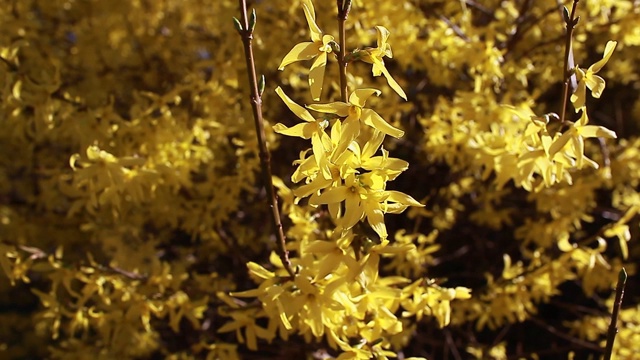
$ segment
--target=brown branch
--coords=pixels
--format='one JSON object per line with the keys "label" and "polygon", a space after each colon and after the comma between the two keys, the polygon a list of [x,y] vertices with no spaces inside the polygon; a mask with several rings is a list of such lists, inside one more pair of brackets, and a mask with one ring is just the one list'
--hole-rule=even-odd
{"label": "brown branch", "polygon": [[[566,25],[565,44],[565,53],[562,72],[563,76],[563,97],[560,121],[564,125],[569,97],[569,90],[572,77],[571,69],[574,67],[572,44],[573,31],[577,22],[575,15],[579,0],[574,0],[570,14],[567,20],[565,19],[563,14],[563,19]],[[560,9],[564,12],[564,7]]]}
{"label": "brown branch", "polygon": [[[95,269],[107,273],[111,273],[118,274],[133,280],[147,280],[148,276],[125,270],[119,267],[111,265],[104,265],[91,261],[91,266]],[[38,260],[47,259],[54,255],[46,252],[39,248],[31,246],[11,244],[7,242],[2,242],[2,243],[14,246],[27,253],[31,254],[29,257],[30,260]]]}
{"label": "brown branch", "polygon": [[132,280],[137,280],[144,281],[148,280],[148,275],[136,273],[122,269],[122,268],[110,265],[95,264],[94,267],[99,270],[109,273],[117,274],[123,276]]}
{"label": "brown branch", "polygon": [[617,322],[619,311],[621,307],[624,290],[627,278],[627,274],[624,268],[622,268],[619,273],[618,282],[616,288],[616,294],[611,317],[611,321],[608,329],[606,345],[603,360],[610,360],[612,355],[613,345],[614,344],[616,335],[618,331]]}
{"label": "brown branch", "polygon": [[270,154],[268,149],[264,127],[264,121],[262,113],[262,100],[255,67],[255,61],[252,47],[253,33],[253,29],[255,25],[255,9],[252,14],[251,21],[249,21],[246,0],[239,0],[239,4],[241,15],[241,23],[236,21],[237,29],[243,43],[250,89],[250,100],[252,108],[256,132],[258,139],[260,160],[261,164],[263,181],[267,194],[271,216],[271,221],[276,235],[279,255],[284,267],[292,279],[295,275],[290,262],[280,215],[277,197],[273,186]]}
{"label": "brown branch", "polygon": [[466,42],[470,42],[471,40],[463,31],[458,25],[454,24],[451,20],[444,16],[440,14],[437,15],[438,18],[449,26],[449,28],[453,30],[455,34]]}
{"label": "brown branch", "polygon": [[594,351],[599,352],[603,350],[596,345],[584,340],[571,336],[560,331],[554,327],[540,320],[535,317],[530,317],[529,320],[535,324],[543,328],[550,333],[558,337],[568,341],[584,348]]}
{"label": "brown branch", "polygon": [[529,9],[530,11],[532,0],[525,0],[521,5],[518,14],[519,14],[515,21],[516,27],[514,32],[509,38],[506,43],[505,48],[506,52],[505,57],[509,53],[518,41],[526,32],[528,30],[532,28],[531,26],[525,27],[528,14]]}
{"label": "brown branch", "polygon": [[346,34],[345,25],[351,6],[351,0],[337,0],[339,36],[339,47],[338,60],[340,76],[340,96],[342,102],[347,102],[348,93],[347,70],[348,63],[345,59],[346,55]]}

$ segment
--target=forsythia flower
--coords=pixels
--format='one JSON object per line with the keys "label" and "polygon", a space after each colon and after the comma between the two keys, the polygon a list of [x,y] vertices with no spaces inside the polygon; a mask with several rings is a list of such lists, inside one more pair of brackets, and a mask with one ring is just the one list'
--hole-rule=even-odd
{"label": "forsythia flower", "polygon": [[334,42],[334,37],[330,35],[324,35],[316,23],[315,18],[315,11],[311,0],[302,0],[304,13],[308,23],[311,34],[311,42],[303,42],[296,45],[284,58],[278,69],[282,70],[288,65],[295,62],[316,58],[311,66],[309,74],[309,84],[312,97],[315,101],[319,101],[322,90],[323,81],[327,60],[327,55],[332,52],[331,42]]}
{"label": "forsythia flower", "polygon": [[301,119],[307,122],[301,123],[289,128],[279,122],[273,127],[274,131],[283,135],[300,137],[304,139],[311,139],[316,165],[322,170],[326,179],[331,179],[331,175],[328,163],[326,157],[326,151],[331,148],[331,140],[324,130],[329,126],[329,122],[325,119],[316,120],[306,109],[296,103],[286,95],[279,86],[275,91],[291,111]]}
{"label": "forsythia flower", "polygon": [[391,47],[387,41],[390,34],[389,30],[382,26],[376,26],[377,36],[377,48],[368,48],[363,51],[364,55],[360,55],[362,60],[373,65],[372,70],[374,76],[384,75],[388,82],[389,86],[401,96],[405,100],[407,100],[406,94],[397,82],[393,78],[386,68],[384,62],[383,57],[385,56],[389,58],[393,58]]}
{"label": "forsythia flower", "polygon": [[309,109],[323,113],[335,114],[341,117],[346,117],[343,123],[343,138],[338,151],[340,154],[342,149],[347,147],[360,133],[360,121],[365,124],[385,134],[398,138],[404,135],[403,131],[392,126],[383,119],[379,114],[372,110],[364,108],[365,103],[368,98],[373,95],[378,95],[382,92],[376,89],[367,88],[355,90],[350,96],[348,103],[338,101],[326,104],[315,104],[307,106]]}
{"label": "forsythia flower", "polygon": [[551,145],[549,149],[549,154],[550,158],[553,158],[555,154],[564,148],[571,139],[573,147],[572,152],[570,151],[566,154],[575,158],[577,168],[581,168],[584,161],[585,161],[594,168],[598,168],[597,164],[584,156],[584,138],[600,137],[609,138],[616,138],[616,133],[601,126],[588,125],[588,119],[586,111],[583,110],[581,117],[575,124],[570,124],[570,129],[557,138]]}
{"label": "forsythia flower", "polygon": [[586,92],[587,87],[591,90],[592,96],[596,98],[600,97],[605,87],[606,83],[604,79],[596,74],[601,70],[608,61],[612,54],[617,44],[617,41],[608,41],[602,59],[595,63],[585,70],[578,67],[575,68],[578,81],[578,85],[575,93],[571,96],[571,100],[574,105],[576,112],[585,106]]}

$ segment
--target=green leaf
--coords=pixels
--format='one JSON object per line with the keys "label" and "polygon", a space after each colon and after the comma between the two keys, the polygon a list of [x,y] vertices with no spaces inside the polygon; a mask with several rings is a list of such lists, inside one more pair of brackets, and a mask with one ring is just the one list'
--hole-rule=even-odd
{"label": "green leaf", "polygon": [[265,89],[265,77],[263,73],[259,79],[258,86],[259,96],[261,97]]}
{"label": "green leaf", "polygon": [[573,27],[574,27],[579,23],[580,17],[579,15],[578,17],[573,20]]}
{"label": "green leaf", "polygon": [[570,24],[570,14],[568,9],[565,5],[563,8],[563,18],[566,24]]}
{"label": "green leaf", "polygon": [[622,268],[619,273],[619,276],[618,281],[623,284],[626,283],[627,277],[626,269]]}
{"label": "green leaf", "polygon": [[249,31],[252,32],[253,32],[256,24],[257,16],[255,8],[253,8],[251,13],[249,21]]}
{"label": "green leaf", "polygon": [[234,23],[234,25],[236,29],[239,33],[243,31],[244,30],[239,20],[235,17],[233,17]]}

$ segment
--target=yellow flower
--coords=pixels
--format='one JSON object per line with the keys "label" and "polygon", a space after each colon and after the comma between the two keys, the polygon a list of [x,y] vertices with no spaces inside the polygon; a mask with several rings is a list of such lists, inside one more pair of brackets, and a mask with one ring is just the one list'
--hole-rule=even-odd
{"label": "yellow flower", "polygon": [[384,139],[384,135],[381,131],[374,130],[369,138],[365,139],[362,149],[358,142],[352,142],[349,147],[353,155],[349,160],[350,166],[355,169],[360,168],[370,171],[380,171],[387,175],[387,180],[394,180],[397,176],[408,168],[408,162],[400,159],[388,157],[389,152],[383,148],[382,151],[382,156],[374,156],[380,147]]}
{"label": "yellow flower", "polygon": [[593,97],[599,98],[605,88],[606,84],[605,80],[601,77],[595,74],[599,72],[609,60],[617,44],[617,41],[608,41],[602,59],[595,63],[585,70],[578,67],[575,68],[578,81],[576,92],[571,96],[571,100],[577,113],[585,105],[586,91],[587,86],[590,89]]}
{"label": "yellow flower", "polygon": [[560,136],[556,138],[549,148],[549,156],[552,160],[555,154],[564,148],[570,139],[574,148],[566,150],[565,154],[570,156],[576,159],[576,167],[580,169],[585,161],[594,168],[598,168],[597,164],[584,156],[584,138],[600,137],[609,138],[617,138],[615,132],[601,126],[588,125],[588,116],[584,108],[581,117],[575,124],[570,123],[570,128]]}
{"label": "yellow flower", "polygon": [[377,32],[377,48],[368,48],[364,50],[364,55],[360,56],[362,60],[373,65],[372,70],[374,76],[384,75],[388,82],[389,86],[401,96],[405,100],[407,100],[406,95],[398,83],[393,78],[386,68],[384,62],[383,57],[385,56],[389,58],[393,58],[391,47],[389,43],[387,43],[390,33],[384,26],[376,26],[375,28]]}
{"label": "yellow flower", "polygon": [[[324,119],[320,119],[316,120],[305,108],[296,103],[286,95],[280,87],[276,87],[275,91],[291,111],[299,118],[305,121],[305,123],[301,123],[289,128],[279,122],[273,127],[274,131],[283,135],[300,137],[304,139],[309,139],[315,136],[326,136],[324,130],[329,126],[329,122]],[[327,136],[327,141],[331,141],[330,140]]]}
{"label": "yellow flower", "polygon": [[387,238],[387,232],[384,224],[383,213],[379,203],[381,199],[376,197],[381,196],[380,192],[364,186],[360,178],[371,177],[372,173],[368,173],[361,176],[350,174],[344,181],[344,185],[342,185],[328,189],[319,196],[310,198],[310,205],[331,204],[335,204],[344,202],[344,210],[339,213],[332,213],[330,207],[330,212],[337,225],[341,226],[345,230],[351,229],[359,221],[366,216],[372,228],[378,233],[381,238]]}
{"label": "yellow flower", "polygon": [[301,123],[289,128],[279,122],[273,127],[274,131],[283,135],[300,137],[304,139],[311,139],[315,163],[323,173],[324,179],[331,179],[330,165],[326,157],[326,152],[331,149],[331,140],[324,130],[329,126],[329,121],[325,119],[316,120],[306,109],[296,103],[286,95],[279,86],[275,91],[291,111],[306,123]]}
{"label": "yellow flower", "polygon": [[[396,191],[384,191],[386,181],[385,176],[372,172],[359,175],[350,173],[344,181],[344,185],[333,187],[327,190],[318,196],[313,196],[308,203],[312,205],[328,204],[330,213],[336,224],[348,231],[359,221],[365,217],[373,230],[384,240],[388,235],[384,220],[384,213],[400,213],[409,206],[424,206],[410,196]],[[344,212],[341,207],[330,206],[344,202]]]}
{"label": "yellow flower", "polygon": [[309,109],[323,113],[335,114],[341,117],[346,117],[343,123],[342,136],[336,152],[340,155],[360,133],[360,121],[366,125],[371,127],[385,134],[398,138],[404,135],[403,131],[394,127],[385,121],[379,114],[372,110],[364,108],[367,99],[373,95],[378,95],[382,92],[376,89],[366,88],[356,90],[349,96],[349,103],[341,102],[335,102],[324,104],[315,104],[307,106]]}
{"label": "yellow flower", "polygon": [[320,95],[322,91],[323,81],[327,60],[327,55],[332,52],[331,42],[334,42],[334,37],[330,35],[324,35],[316,23],[315,18],[315,11],[311,0],[302,0],[304,13],[308,23],[311,35],[311,42],[303,42],[296,45],[284,58],[279,66],[279,70],[283,70],[288,65],[295,62],[316,58],[311,66],[309,74],[309,82],[312,98],[316,101],[320,100]]}

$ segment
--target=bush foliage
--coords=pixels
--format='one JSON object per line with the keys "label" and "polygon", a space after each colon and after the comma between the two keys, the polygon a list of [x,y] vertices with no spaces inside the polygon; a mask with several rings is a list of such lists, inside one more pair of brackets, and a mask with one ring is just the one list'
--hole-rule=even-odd
{"label": "bush foliage", "polygon": [[[640,98],[640,4],[626,0],[563,1],[501,0],[469,1],[415,0],[375,1],[252,1],[256,16],[245,23],[236,0],[111,0],[3,0],[0,9],[0,244],[0,352],[5,359],[254,359],[271,358],[322,359],[427,359],[598,358],[603,350],[619,271],[624,267],[629,277],[613,358],[632,359],[640,352],[637,276],[640,194]],[[256,102],[262,105],[272,173],[264,173],[276,188],[287,250],[274,229],[270,207],[252,109]],[[251,30],[254,59],[264,92],[256,99],[248,82],[244,48]],[[350,5],[343,23],[337,7]]]}

